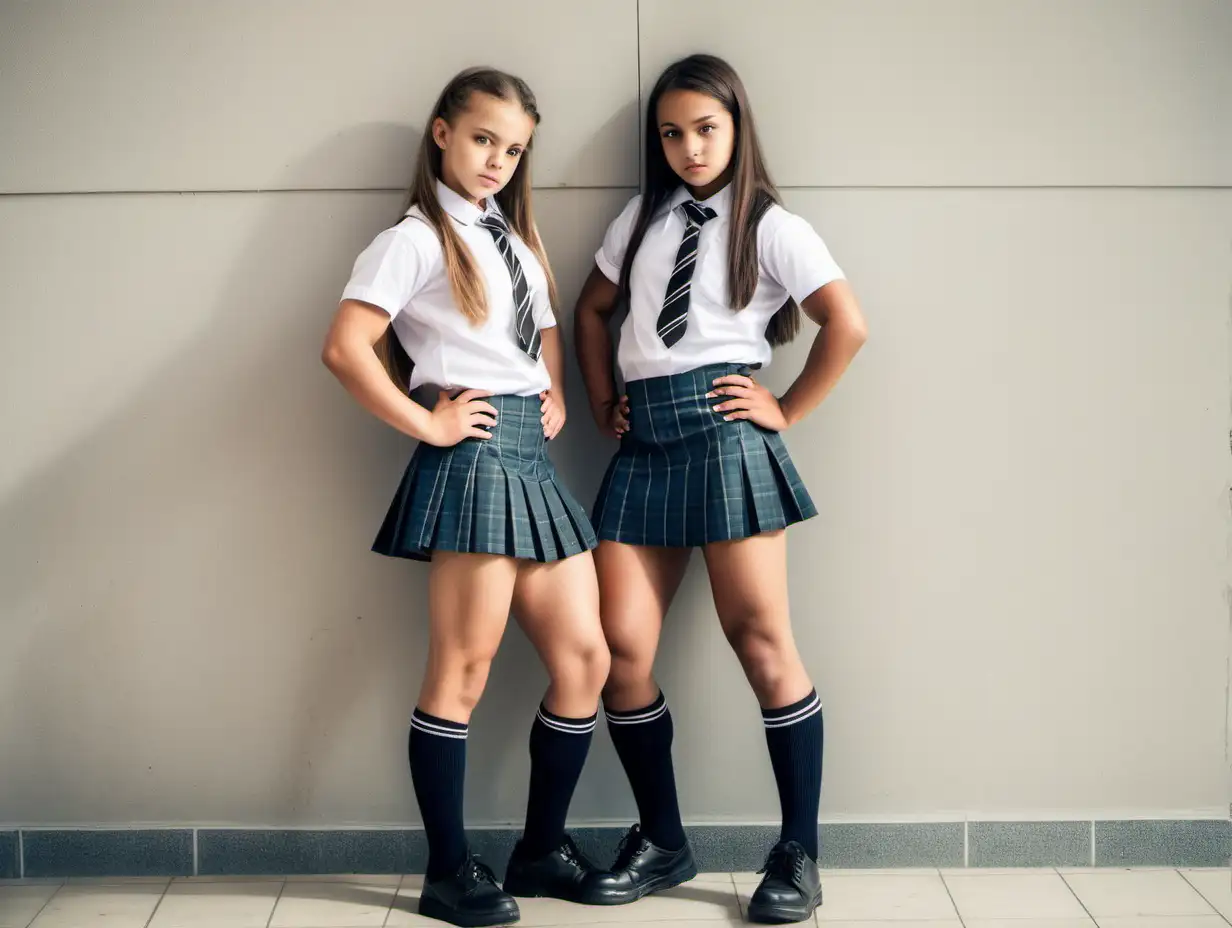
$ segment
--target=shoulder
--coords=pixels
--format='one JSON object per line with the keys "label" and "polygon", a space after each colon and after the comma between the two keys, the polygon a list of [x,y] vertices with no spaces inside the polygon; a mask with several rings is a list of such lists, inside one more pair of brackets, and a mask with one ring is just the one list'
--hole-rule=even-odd
{"label": "shoulder", "polygon": [[396,225],[382,233],[405,247],[409,247],[422,252],[426,255],[440,251],[439,237],[429,220],[414,206]]}
{"label": "shoulder", "polygon": [[759,243],[770,243],[801,236],[814,236],[816,232],[807,220],[776,203],[772,203],[760,220],[758,231]]}
{"label": "shoulder", "polygon": [[616,218],[613,222],[631,226],[640,212],[643,197],[640,193],[629,199]]}

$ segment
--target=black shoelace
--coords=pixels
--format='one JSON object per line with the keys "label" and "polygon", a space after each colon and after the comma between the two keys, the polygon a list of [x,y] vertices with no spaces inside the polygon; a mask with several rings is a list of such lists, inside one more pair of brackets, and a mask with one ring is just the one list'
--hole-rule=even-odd
{"label": "black shoelace", "polygon": [[766,873],[788,879],[797,886],[802,882],[806,855],[802,849],[787,847],[775,847],[770,853],[765,864],[758,872]]}
{"label": "black shoelace", "polygon": [[639,826],[634,825],[622,839],[618,847],[614,869],[618,870],[625,869],[642,850],[648,840],[641,834]]}
{"label": "black shoelace", "polygon": [[485,864],[476,857],[468,857],[463,872],[463,877],[470,884],[469,889],[477,888],[485,883],[495,885],[497,881],[494,872]]}

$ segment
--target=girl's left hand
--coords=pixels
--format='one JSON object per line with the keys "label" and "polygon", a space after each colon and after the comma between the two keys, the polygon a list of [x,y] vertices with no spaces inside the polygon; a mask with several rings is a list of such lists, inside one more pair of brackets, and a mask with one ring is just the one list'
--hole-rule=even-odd
{"label": "girl's left hand", "polygon": [[768,430],[783,431],[788,427],[788,422],[777,398],[766,388],[750,377],[738,375],[729,375],[714,380],[715,389],[707,394],[707,399],[726,395],[729,399],[713,407],[716,412],[722,413],[725,421],[747,419]]}
{"label": "girl's left hand", "polygon": [[550,441],[557,436],[565,424],[566,418],[566,412],[564,402],[558,399],[552,389],[539,394],[542,415],[541,422],[543,426],[545,438]]}

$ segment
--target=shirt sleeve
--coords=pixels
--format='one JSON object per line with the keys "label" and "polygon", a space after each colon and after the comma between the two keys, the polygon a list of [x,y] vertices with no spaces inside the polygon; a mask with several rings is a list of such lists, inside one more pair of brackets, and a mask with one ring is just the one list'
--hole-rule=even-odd
{"label": "shirt sleeve", "polygon": [[532,292],[532,311],[536,326],[540,329],[552,328],[558,324],[550,303],[549,294],[546,287],[536,287]]}
{"label": "shirt sleeve", "polygon": [[844,275],[822,239],[806,220],[793,214],[788,214],[771,231],[762,248],[761,262],[768,275],[785,289],[798,303],[821,287],[835,280],[844,279]]}
{"label": "shirt sleeve", "polygon": [[641,195],[637,195],[631,199],[616,219],[612,221],[607,230],[602,244],[595,256],[595,262],[602,273],[613,283],[618,283],[627,248],[640,208]]}
{"label": "shirt sleeve", "polygon": [[350,279],[340,299],[361,301],[381,308],[392,317],[397,315],[423,286],[428,279],[432,257],[424,246],[423,237],[410,228],[399,226],[381,232],[355,261]]}

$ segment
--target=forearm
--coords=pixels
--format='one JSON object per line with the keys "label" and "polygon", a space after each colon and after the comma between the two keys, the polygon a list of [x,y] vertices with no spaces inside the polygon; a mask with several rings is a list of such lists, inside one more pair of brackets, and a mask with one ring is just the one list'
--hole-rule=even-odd
{"label": "forearm", "polygon": [[563,402],[564,379],[564,352],[559,325],[540,330],[540,334],[542,346],[542,356],[550,378],[551,384],[550,389],[557,395],[557,399]]}
{"label": "forearm", "polygon": [[367,345],[329,346],[323,359],[330,370],[348,391],[364,408],[390,426],[415,439],[426,440],[432,424],[431,412],[408,397],[391,381],[375,352]]}
{"label": "forearm", "polygon": [[597,312],[579,307],[576,316],[575,333],[577,358],[592,411],[601,422],[605,411],[616,400],[616,391],[612,355],[613,345],[606,318]]}
{"label": "forearm", "polygon": [[840,317],[822,327],[815,338],[802,372],[780,400],[780,407],[789,426],[803,419],[827,397],[841,378],[866,340],[866,335],[862,327]]}

